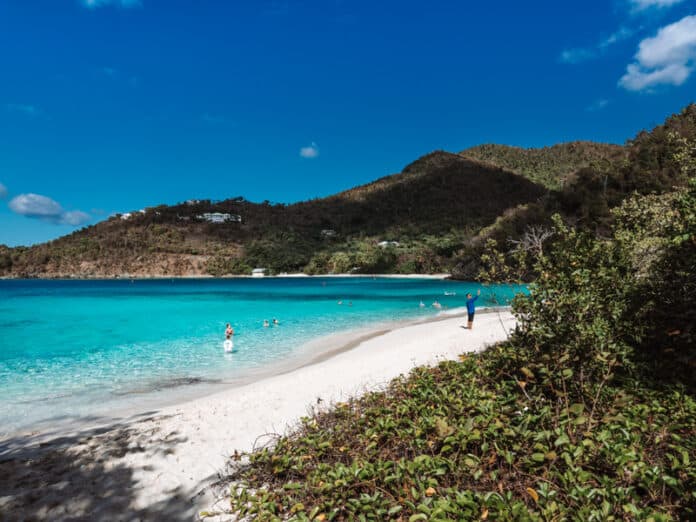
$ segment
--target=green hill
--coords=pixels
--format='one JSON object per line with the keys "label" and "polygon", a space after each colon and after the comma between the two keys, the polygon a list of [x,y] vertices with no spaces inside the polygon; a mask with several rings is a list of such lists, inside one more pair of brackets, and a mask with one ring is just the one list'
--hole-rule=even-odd
{"label": "green hill", "polygon": [[576,141],[540,148],[524,148],[494,144],[483,144],[461,151],[460,155],[498,166],[522,175],[551,189],[558,189],[569,175],[585,167],[596,165],[604,165],[615,162],[625,157],[626,152],[624,147],[618,145],[606,144],[584,141]]}
{"label": "green hill", "polygon": [[[443,151],[431,152],[405,167],[403,171],[335,195],[289,205],[250,202],[240,197],[220,201],[198,200],[172,205],[163,205],[116,216],[53,241],[32,247],[0,248],[0,275],[8,277],[91,277],[248,274],[254,266],[267,268],[270,272],[343,273],[418,273],[453,272],[456,277],[471,279],[479,272],[482,247],[489,238],[505,241],[519,237],[532,225],[548,226],[550,214],[558,211],[570,222],[600,234],[611,225],[611,209],[632,193],[663,192],[686,181],[672,157],[681,140],[696,137],[696,105],[690,105],[650,132],[643,131],[624,147],[578,142],[528,150],[488,144],[456,154]],[[229,214],[227,222],[210,223],[204,215],[212,213]]]}
{"label": "green hill", "polygon": [[[221,201],[193,201],[171,206],[160,206],[122,216],[114,216],[105,221],[42,245],[13,249],[4,265],[6,273],[17,276],[70,276],[163,275],[248,273],[253,266],[263,266],[276,272],[309,270],[342,272],[357,266],[359,270],[394,270],[392,253],[377,246],[380,240],[395,240],[409,247],[430,235],[441,237],[455,230],[459,234],[471,234],[491,223],[508,208],[536,200],[544,194],[544,189],[521,176],[445,152],[436,152],[428,155],[398,174],[329,197],[289,205],[254,203],[238,198]],[[201,217],[206,213],[219,213],[240,216],[242,222],[210,223]],[[363,259],[341,262],[345,250],[362,251]]]}

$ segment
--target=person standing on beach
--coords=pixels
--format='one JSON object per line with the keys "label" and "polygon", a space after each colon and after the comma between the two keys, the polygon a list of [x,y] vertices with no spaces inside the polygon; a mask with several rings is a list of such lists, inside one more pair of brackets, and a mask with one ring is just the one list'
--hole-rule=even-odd
{"label": "person standing on beach", "polygon": [[466,297],[467,297],[466,303],[467,309],[468,319],[468,323],[467,328],[471,331],[473,327],[473,323],[475,312],[475,302],[481,294],[480,288],[474,298],[471,293],[467,293]]}

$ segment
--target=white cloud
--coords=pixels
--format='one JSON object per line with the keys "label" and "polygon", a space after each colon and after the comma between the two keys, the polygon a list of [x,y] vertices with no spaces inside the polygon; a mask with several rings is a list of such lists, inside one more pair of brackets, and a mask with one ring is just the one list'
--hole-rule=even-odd
{"label": "white cloud", "polygon": [[4,199],[7,196],[8,192],[6,187],[1,183],[0,184],[0,199]]}
{"label": "white cloud", "polygon": [[87,222],[91,219],[90,215],[82,211],[76,210],[78,211],[72,211],[64,212],[61,217],[61,223],[74,226],[79,226]]}
{"label": "white cloud", "polygon": [[631,0],[631,4],[632,4],[635,10],[639,11],[647,9],[654,7],[659,8],[670,7],[674,5],[679,4],[685,0]]}
{"label": "white cloud", "polygon": [[26,194],[21,194],[12,199],[9,204],[10,209],[19,214],[31,217],[47,217],[60,215],[63,211],[61,206],[55,201],[50,198],[37,194],[30,193]]}
{"label": "white cloud", "polygon": [[646,71],[636,64],[628,65],[626,74],[620,79],[619,85],[624,88],[631,91],[640,91],[652,88],[658,85],[669,85],[678,86],[684,83],[693,70],[681,64],[674,64],[650,71]]}
{"label": "white cloud", "polygon": [[599,41],[594,47],[575,48],[567,49],[562,52],[559,59],[562,63],[575,64],[600,57],[604,53],[613,45],[621,42],[631,37],[637,30],[626,27],[621,27],[613,33]]}
{"label": "white cloud", "polygon": [[106,6],[112,5],[124,8],[140,7],[142,4],[141,0],[81,0],[81,4],[85,7],[90,9],[94,9]]}
{"label": "white cloud", "polygon": [[314,142],[312,142],[311,145],[301,148],[299,153],[301,157],[309,159],[315,158],[319,156],[319,150],[318,145]]}
{"label": "white cloud", "polygon": [[17,104],[11,103],[6,105],[6,109],[10,112],[22,114],[28,117],[36,117],[41,114],[41,110],[37,107],[33,105],[27,104]]}
{"label": "white cloud", "polygon": [[620,27],[619,29],[607,37],[602,40],[597,46],[601,49],[605,49],[612,45],[613,45],[629,38],[635,34],[636,30],[626,27]]}
{"label": "white cloud", "polygon": [[659,85],[672,85],[679,86],[687,80],[693,71],[696,58],[696,15],[687,16],[676,22],[661,28],[654,37],[647,38],[641,41],[635,57],[636,61],[628,66],[625,74],[619,81],[619,85],[627,90],[638,91],[647,89]]}
{"label": "white cloud", "polygon": [[64,211],[61,205],[53,199],[39,194],[28,193],[19,195],[10,200],[8,205],[11,210],[16,213],[30,218],[34,218],[56,224],[65,224],[74,226],[78,226],[87,222],[91,218],[87,213],[80,211]]}

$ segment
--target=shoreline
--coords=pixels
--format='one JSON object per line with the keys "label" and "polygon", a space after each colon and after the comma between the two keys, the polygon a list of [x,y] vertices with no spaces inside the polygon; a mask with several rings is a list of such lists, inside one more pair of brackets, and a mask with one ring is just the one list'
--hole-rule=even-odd
{"label": "shoreline", "polygon": [[[290,356],[273,361],[261,367],[247,368],[243,374],[220,379],[191,376],[180,376],[173,383],[167,382],[160,386],[155,382],[149,384],[153,387],[145,392],[139,389],[119,395],[124,399],[121,403],[111,407],[108,414],[98,411],[90,412],[79,417],[42,419],[6,432],[0,432],[0,458],[3,441],[12,438],[31,437],[35,440],[45,443],[56,437],[99,429],[136,419],[145,410],[161,410],[241,387],[280,375],[284,375],[308,366],[322,362],[351,349],[371,339],[398,329],[420,324],[432,323],[455,317],[463,317],[467,314],[465,306],[441,310],[436,315],[418,316],[396,320],[370,322],[364,325],[319,336],[304,343]],[[510,307],[481,307],[476,310],[479,315],[500,311],[509,311]],[[223,354],[224,357],[234,357],[234,354]]]}
{"label": "shoreline", "polygon": [[205,279],[256,279],[260,280],[267,279],[290,278],[390,278],[446,280],[452,276],[448,273],[432,274],[357,274],[353,273],[337,274],[316,274],[312,275],[301,273],[286,273],[274,275],[265,275],[261,277],[249,275],[231,275],[215,276],[207,274],[172,275],[137,275],[123,274],[88,276],[83,275],[77,276],[33,277],[24,277],[0,276],[0,280],[9,280],[30,281],[34,280],[47,281],[102,281],[125,280],[160,280],[175,279],[179,280],[188,279],[194,280]]}
{"label": "shoreline", "polygon": [[[409,372],[413,367],[453,358],[466,351],[478,351],[504,338],[515,322],[508,310],[481,310],[473,331],[461,329],[462,315],[453,311],[406,324],[374,325],[371,331],[354,332],[353,337],[307,359],[296,359],[294,365],[276,374],[152,411],[143,411],[115,422],[69,433],[56,433],[52,440],[40,435],[19,435],[0,441],[0,488],[9,492],[0,501],[0,508],[10,507],[19,518],[53,518],[89,515],[95,519],[118,517],[128,513],[136,517],[168,517],[173,520],[191,520],[198,510],[214,501],[214,491],[208,486],[223,474],[232,452],[251,450],[259,436],[265,433],[283,433],[319,404],[328,405],[369,390],[381,389],[393,378]],[[100,500],[106,480],[118,485],[119,495]],[[95,505],[85,508],[87,500]]]}

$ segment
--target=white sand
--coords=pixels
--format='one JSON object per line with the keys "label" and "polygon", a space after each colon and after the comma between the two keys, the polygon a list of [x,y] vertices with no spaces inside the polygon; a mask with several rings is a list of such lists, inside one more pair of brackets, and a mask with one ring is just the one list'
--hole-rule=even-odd
{"label": "white sand", "polygon": [[289,372],[164,409],[149,419],[133,421],[88,438],[84,436],[68,441],[66,449],[58,445],[29,461],[21,455],[0,465],[0,507],[0,514],[7,508],[19,519],[32,518],[58,520],[75,516],[86,516],[91,520],[150,519],[156,514],[170,520],[188,520],[212,502],[211,491],[193,498],[224,471],[233,452],[250,450],[259,436],[269,433],[283,433],[321,401],[322,406],[383,386],[394,377],[407,373],[414,367],[456,357],[463,352],[476,351],[503,339],[514,325],[514,319],[509,312],[478,314],[473,331],[463,329],[466,318],[455,317],[398,328],[368,340],[319,362]]}

